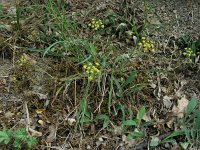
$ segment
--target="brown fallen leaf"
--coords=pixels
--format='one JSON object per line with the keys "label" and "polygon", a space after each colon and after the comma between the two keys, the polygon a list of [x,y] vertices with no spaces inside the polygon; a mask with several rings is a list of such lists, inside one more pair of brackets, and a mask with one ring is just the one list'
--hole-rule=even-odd
{"label": "brown fallen leaf", "polygon": [[31,128],[28,128],[29,131],[32,136],[37,137],[41,137],[42,136],[42,132],[39,132]]}
{"label": "brown fallen leaf", "polygon": [[55,126],[54,125],[50,125],[49,127],[50,133],[47,137],[46,140],[46,142],[51,143],[54,141],[55,141],[56,137],[56,134],[57,130]]}
{"label": "brown fallen leaf", "polygon": [[188,100],[187,100],[185,95],[179,100],[178,101],[178,105],[177,106],[173,106],[173,107],[172,111],[175,116],[182,118],[184,114],[184,112],[188,104]]}

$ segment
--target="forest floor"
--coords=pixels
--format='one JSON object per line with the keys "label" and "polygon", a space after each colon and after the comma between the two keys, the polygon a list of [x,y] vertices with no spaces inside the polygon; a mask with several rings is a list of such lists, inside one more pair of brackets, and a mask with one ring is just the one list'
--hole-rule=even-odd
{"label": "forest floor", "polygon": [[[200,106],[198,101],[200,97],[200,2],[196,0],[102,0],[76,0],[72,1],[32,0],[28,1],[0,0],[0,137],[0,149],[34,149],[41,150],[45,149],[70,150],[82,149],[87,150],[101,149],[106,150],[138,150],[153,149],[157,150],[198,149],[200,142],[199,136]],[[31,140],[33,136],[37,143]]]}

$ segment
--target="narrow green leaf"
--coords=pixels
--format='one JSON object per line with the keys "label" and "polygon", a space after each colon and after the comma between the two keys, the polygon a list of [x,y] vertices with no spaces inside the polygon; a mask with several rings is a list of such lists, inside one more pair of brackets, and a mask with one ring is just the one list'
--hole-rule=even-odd
{"label": "narrow green leaf", "polygon": [[126,126],[137,126],[137,122],[133,120],[125,120],[127,121],[123,121],[123,125]]}
{"label": "narrow green leaf", "polygon": [[113,75],[111,75],[110,86],[109,94],[108,103],[108,109],[109,115],[111,111],[110,107],[111,108],[112,97],[113,89]]}
{"label": "narrow green leaf", "polygon": [[193,126],[194,130],[199,130],[200,128],[200,111],[198,111],[197,110],[196,115],[194,126],[194,128]]}
{"label": "narrow green leaf", "polygon": [[89,47],[90,47],[88,50],[90,54],[94,57],[95,57],[97,52],[96,53],[96,49],[93,43],[89,43]]}
{"label": "narrow green leaf", "polygon": [[187,107],[186,113],[189,114],[191,114],[193,110],[194,110],[197,105],[198,99],[194,98],[192,98],[189,102],[188,106]]}
{"label": "narrow green leaf", "polygon": [[80,119],[81,123],[85,123],[92,122],[92,121],[89,117],[85,116],[82,116],[81,121]]}
{"label": "narrow green leaf", "polygon": [[137,115],[138,123],[138,127],[140,124],[142,119],[143,119],[145,112],[146,111],[144,106],[142,106],[142,107],[138,113]]}
{"label": "narrow green leaf", "polygon": [[119,104],[117,107],[117,110],[121,110],[122,114],[122,121],[125,121],[125,109],[123,105]]}
{"label": "narrow green leaf", "polygon": [[195,46],[198,48],[200,45],[200,35],[198,39],[195,43]]}
{"label": "narrow green leaf", "polygon": [[110,122],[108,121],[110,120],[105,120],[103,124],[103,128],[109,127],[108,126]]}
{"label": "narrow green leaf", "polygon": [[135,71],[133,71],[129,76],[125,82],[124,82],[122,86],[123,88],[129,84],[134,81],[137,75],[137,72]]}
{"label": "narrow green leaf", "polygon": [[98,115],[95,119],[96,122],[96,120],[100,120],[103,119],[101,120],[109,119],[109,117],[108,116],[104,114],[102,114]]}
{"label": "narrow green leaf", "polygon": [[185,131],[183,130],[178,130],[180,131],[175,131],[164,139],[163,138],[162,142],[165,142],[172,138],[178,136],[186,134],[185,133]]}
{"label": "narrow green leaf", "polygon": [[195,42],[192,42],[191,47],[192,50],[195,54],[196,50],[196,47]]}
{"label": "narrow green leaf", "polygon": [[143,132],[135,131],[128,134],[128,140],[132,140],[134,138],[143,138],[144,137],[144,133]]}
{"label": "narrow green leaf", "polygon": [[115,94],[119,97],[121,97],[121,94],[123,90],[119,82],[119,80],[113,77],[114,82],[118,89],[119,91]]}

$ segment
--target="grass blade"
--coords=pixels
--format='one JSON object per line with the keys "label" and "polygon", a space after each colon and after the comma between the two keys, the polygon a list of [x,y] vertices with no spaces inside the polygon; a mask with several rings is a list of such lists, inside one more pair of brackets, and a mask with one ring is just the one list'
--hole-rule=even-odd
{"label": "grass blade", "polygon": [[192,98],[187,107],[186,113],[188,114],[188,115],[192,113],[192,112],[195,108],[197,105],[198,99],[194,98]]}

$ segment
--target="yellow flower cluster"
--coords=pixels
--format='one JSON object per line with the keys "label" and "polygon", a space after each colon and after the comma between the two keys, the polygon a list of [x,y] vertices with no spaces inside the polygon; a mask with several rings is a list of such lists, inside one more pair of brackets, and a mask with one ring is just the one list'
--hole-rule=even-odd
{"label": "yellow flower cluster", "polygon": [[192,62],[192,57],[196,56],[195,55],[195,54],[192,50],[191,48],[184,48],[184,50],[183,55],[187,57],[189,60],[189,62]]}
{"label": "yellow flower cluster", "polygon": [[90,63],[83,65],[83,67],[86,71],[86,73],[87,73],[89,77],[88,78],[90,81],[94,79],[94,75],[97,73],[100,73],[100,70],[96,68],[99,66],[100,66],[100,64],[96,62],[94,66],[92,63]]}
{"label": "yellow flower cluster", "polygon": [[150,52],[155,53],[155,49],[154,45],[152,41],[147,39],[148,38],[142,37],[141,40],[142,41],[137,44],[141,47],[143,47],[141,48],[145,51],[143,52]]}
{"label": "yellow flower cluster", "polygon": [[103,24],[102,20],[96,20],[94,17],[90,23],[88,23],[88,26],[92,28],[94,30],[98,30],[102,28],[103,29],[104,28],[104,24]]}
{"label": "yellow flower cluster", "polygon": [[28,63],[28,60],[26,56],[24,55],[23,54],[17,62],[19,66],[21,66]]}

